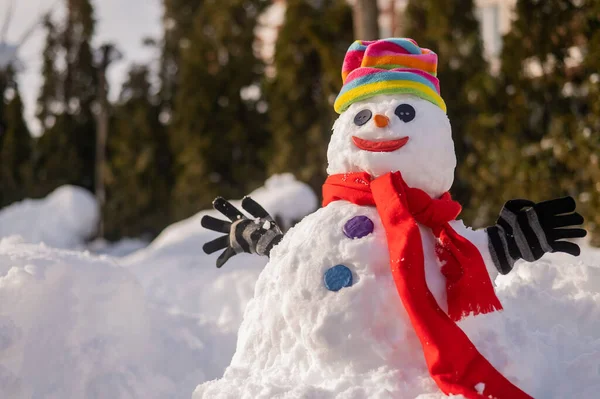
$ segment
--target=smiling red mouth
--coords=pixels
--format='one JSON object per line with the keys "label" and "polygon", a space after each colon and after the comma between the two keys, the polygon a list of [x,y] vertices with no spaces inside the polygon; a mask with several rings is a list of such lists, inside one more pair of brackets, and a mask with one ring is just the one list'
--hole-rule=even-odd
{"label": "smiling red mouth", "polygon": [[362,150],[373,152],[391,152],[403,147],[408,141],[410,137],[405,137],[397,140],[381,141],[372,141],[359,138],[355,136],[352,136],[352,139],[355,145]]}

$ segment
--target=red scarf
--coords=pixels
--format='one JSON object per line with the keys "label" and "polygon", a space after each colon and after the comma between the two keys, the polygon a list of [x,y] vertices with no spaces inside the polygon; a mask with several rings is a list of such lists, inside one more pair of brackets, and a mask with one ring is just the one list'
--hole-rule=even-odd
{"label": "red scarf", "polygon": [[[483,357],[456,323],[462,317],[469,314],[487,313],[502,309],[480,253],[472,243],[457,233],[448,223],[456,218],[462,207],[446,193],[439,199],[433,199],[422,190],[408,187],[399,172],[389,173],[374,180],[366,173],[352,173],[329,176],[323,187],[323,207],[336,200],[345,200],[362,206],[376,206],[386,232],[390,256],[391,271],[400,297],[422,346],[430,374],[444,394],[461,394],[469,399],[482,398],[475,387],[478,383],[484,383],[483,394],[486,398],[509,399],[523,399],[531,397],[512,384]],[[438,239],[436,254],[443,265],[442,272],[447,281],[448,315],[441,309],[426,284],[421,236],[417,223],[429,228]]]}

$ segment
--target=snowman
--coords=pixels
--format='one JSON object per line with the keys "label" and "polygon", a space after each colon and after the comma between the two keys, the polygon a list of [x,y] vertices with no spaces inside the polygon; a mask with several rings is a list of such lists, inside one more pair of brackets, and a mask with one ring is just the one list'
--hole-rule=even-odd
{"label": "snowman", "polygon": [[[537,203],[525,200],[510,200],[502,209],[496,225],[473,231],[457,219],[462,207],[450,197],[456,161],[450,125],[436,75],[437,55],[410,39],[396,38],[373,41],[357,41],[349,47],[342,69],[343,87],[333,106],[340,115],[334,126],[328,150],[328,177],[323,186],[323,207],[303,220],[284,235],[266,210],[247,196],[241,206],[254,217],[248,218],[221,197],[214,201],[214,207],[229,218],[229,222],[205,216],[202,226],[226,234],[204,245],[207,254],[224,249],[217,261],[218,268],[239,252],[253,253],[271,257],[257,281],[254,299],[248,304],[239,334],[236,352],[222,379],[199,385],[193,398],[268,398],[272,397],[359,398],[412,398],[432,387],[446,394],[475,398],[519,399],[531,397],[518,387],[518,379],[504,375],[485,358],[459,326],[458,320],[503,310],[491,283],[496,275],[509,273],[517,260],[535,261],[548,252],[563,252],[578,256],[578,245],[562,240],[585,236],[585,230],[574,227],[584,222],[570,197]],[[421,378],[418,385],[402,382]]]}

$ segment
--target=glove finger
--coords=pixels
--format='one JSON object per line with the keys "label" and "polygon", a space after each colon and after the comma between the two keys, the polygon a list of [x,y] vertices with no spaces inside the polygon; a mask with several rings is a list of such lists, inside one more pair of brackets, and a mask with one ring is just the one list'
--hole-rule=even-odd
{"label": "glove finger", "polygon": [[578,245],[567,241],[557,241],[552,244],[553,252],[560,252],[567,253],[574,256],[578,256],[579,255],[581,251]]}
{"label": "glove finger", "polygon": [[583,229],[577,228],[567,228],[563,229],[554,229],[548,233],[550,240],[568,239],[575,238],[581,238],[587,236],[587,231]]}
{"label": "glove finger", "polygon": [[229,236],[228,235],[224,235],[204,244],[203,247],[203,251],[207,254],[211,254],[221,249],[228,247],[230,242],[229,240]]}
{"label": "glove finger", "polygon": [[221,197],[217,197],[213,202],[213,207],[225,216],[229,218],[233,222],[246,217],[228,201]]}
{"label": "glove finger", "polygon": [[570,213],[575,211],[576,206],[576,202],[571,196],[546,201],[536,204],[535,208],[538,213],[549,215],[556,215]]}
{"label": "glove finger", "polygon": [[578,213],[571,213],[573,214],[554,216],[549,220],[548,225],[553,228],[561,227],[576,226],[584,224],[584,218]]}
{"label": "glove finger", "polygon": [[270,221],[273,221],[272,217],[269,214],[264,208],[250,197],[244,197],[242,201],[242,208],[253,216],[257,218],[261,218],[266,219]]}
{"label": "glove finger", "polygon": [[514,199],[507,201],[504,206],[504,209],[511,211],[512,213],[516,213],[526,207],[532,207],[536,204],[534,202],[529,200],[523,199]]}
{"label": "glove finger", "polygon": [[236,253],[234,249],[230,247],[228,247],[218,258],[216,263],[217,267],[217,268],[221,268],[229,259],[235,255],[236,255]]}
{"label": "glove finger", "polygon": [[210,230],[227,234],[229,233],[232,225],[230,222],[223,220],[217,219],[213,217],[206,215],[201,220],[201,225],[205,228]]}

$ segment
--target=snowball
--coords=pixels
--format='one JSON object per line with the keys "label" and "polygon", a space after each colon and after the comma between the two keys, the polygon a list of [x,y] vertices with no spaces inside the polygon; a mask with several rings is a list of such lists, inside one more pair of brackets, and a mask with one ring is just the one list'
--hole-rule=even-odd
{"label": "snowball", "polygon": [[0,357],[0,398],[57,397],[66,398],[101,397],[152,397],[154,390],[165,393],[166,387],[153,369],[159,360],[156,355],[151,316],[145,305],[143,291],[132,275],[117,266],[81,253],[67,252],[5,240],[0,240]]}
{"label": "snowball", "polygon": [[[112,254],[98,256],[85,252],[70,252],[51,248],[42,244],[34,245],[26,244],[27,237],[49,236],[51,223],[62,244],[68,247],[82,242],[65,238],[81,237],[90,223],[90,203],[79,197],[93,198],[79,189],[65,188],[40,201],[26,201],[3,210],[2,229],[22,232],[25,238],[13,236],[0,240],[0,398],[48,397],[66,399],[95,398],[144,398],[189,397],[198,383],[220,377],[231,360],[243,311],[253,292],[256,279],[267,258],[239,254],[220,270],[215,267],[216,254],[209,256],[203,253],[202,244],[219,235],[200,226],[200,218],[206,214],[221,217],[216,211],[206,211],[168,228],[149,247],[123,258],[114,258],[146,244],[136,240],[126,240],[113,247],[99,240],[92,245],[94,251]],[[309,214],[317,205],[316,197],[308,187],[289,176],[273,177],[255,198],[272,212],[291,218],[302,217],[302,208]],[[47,223],[47,227],[26,225],[38,220]],[[80,226],[72,226],[75,220],[82,222]],[[297,206],[290,210],[282,206]]]}
{"label": "snowball", "polygon": [[44,243],[53,247],[68,249],[82,247],[87,239],[91,238],[95,233],[99,219],[99,210],[94,196],[85,189],[74,186],[61,186],[54,191],[45,198],[36,200],[28,199],[18,202],[0,210],[0,238],[12,235],[19,235],[28,243]]}

